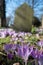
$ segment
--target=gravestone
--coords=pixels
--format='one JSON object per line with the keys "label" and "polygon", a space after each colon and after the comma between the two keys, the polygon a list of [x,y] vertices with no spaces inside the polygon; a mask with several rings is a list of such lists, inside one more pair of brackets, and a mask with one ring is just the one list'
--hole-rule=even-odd
{"label": "gravestone", "polygon": [[14,29],[18,30],[19,31],[25,31],[26,32],[31,31],[32,25],[33,13],[33,9],[27,4],[26,3],[22,4],[20,7],[19,6],[15,12],[14,25]]}

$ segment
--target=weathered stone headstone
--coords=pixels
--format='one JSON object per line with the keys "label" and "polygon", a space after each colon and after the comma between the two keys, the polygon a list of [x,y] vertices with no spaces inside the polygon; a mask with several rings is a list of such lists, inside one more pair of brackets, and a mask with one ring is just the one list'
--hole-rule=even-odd
{"label": "weathered stone headstone", "polygon": [[27,4],[25,3],[23,4],[19,7],[18,8],[15,13],[14,25],[14,29],[18,30],[19,31],[26,31],[27,32],[31,30],[32,26],[33,13],[33,9]]}

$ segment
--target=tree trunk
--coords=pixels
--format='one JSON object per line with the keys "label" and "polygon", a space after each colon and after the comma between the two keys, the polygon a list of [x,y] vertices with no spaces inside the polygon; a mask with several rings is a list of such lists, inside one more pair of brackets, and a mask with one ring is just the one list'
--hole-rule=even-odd
{"label": "tree trunk", "polygon": [[1,25],[2,27],[6,27],[6,17],[5,12],[6,14],[5,9],[5,0],[0,0],[1,5],[0,6],[1,8],[0,9],[1,17],[0,15],[1,19]]}

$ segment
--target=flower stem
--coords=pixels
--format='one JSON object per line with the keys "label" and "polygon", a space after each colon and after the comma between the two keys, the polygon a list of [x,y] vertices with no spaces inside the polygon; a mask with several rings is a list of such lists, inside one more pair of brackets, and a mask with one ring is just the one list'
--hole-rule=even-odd
{"label": "flower stem", "polygon": [[35,65],[38,65],[38,61],[39,60],[35,59]]}
{"label": "flower stem", "polygon": [[25,65],[27,65],[27,61],[25,61]]}

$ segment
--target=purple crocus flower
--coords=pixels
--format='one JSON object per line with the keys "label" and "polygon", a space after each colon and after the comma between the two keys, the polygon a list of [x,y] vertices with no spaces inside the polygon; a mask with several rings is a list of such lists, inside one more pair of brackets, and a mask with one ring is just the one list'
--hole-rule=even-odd
{"label": "purple crocus flower", "polygon": [[24,32],[19,32],[18,35],[18,37],[20,37],[24,38],[24,34],[25,36]]}
{"label": "purple crocus flower", "polygon": [[27,61],[29,56],[30,56],[31,52],[32,52],[33,48],[28,46],[27,44],[23,45],[19,45],[18,49],[19,50],[15,53],[22,58],[23,59],[25,60],[23,61]]}
{"label": "purple crocus flower", "polygon": [[40,57],[38,61],[39,65],[43,65],[43,51],[40,51]]}
{"label": "purple crocus flower", "polygon": [[8,52],[7,57],[10,59],[12,59],[14,55],[15,54],[9,53]]}
{"label": "purple crocus flower", "polygon": [[0,38],[5,38],[5,34],[2,32],[0,32]]}
{"label": "purple crocus flower", "polygon": [[39,52],[37,48],[34,48],[31,54],[33,58],[38,59],[39,59]]}
{"label": "purple crocus flower", "polygon": [[14,31],[11,29],[6,29],[6,34],[5,32],[6,36],[8,34],[11,36],[12,35]]}
{"label": "purple crocus flower", "polygon": [[4,45],[4,48],[3,48],[8,55],[9,52],[14,54],[15,51],[19,45],[17,44],[8,44]]}
{"label": "purple crocus flower", "polygon": [[16,37],[18,33],[13,33],[12,38],[15,38]]}
{"label": "purple crocus flower", "polygon": [[37,43],[38,46],[43,47],[43,40],[42,40]]}
{"label": "purple crocus flower", "polygon": [[14,53],[17,48],[17,44],[6,44],[5,46],[4,44],[4,49],[7,54],[7,57],[10,59],[12,59],[14,55]]}
{"label": "purple crocus flower", "polygon": [[12,51],[12,52],[16,52],[15,51],[17,48],[18,44],[13,44]]}
{"label": "purple crocus flower", "polygon": [[4,48],[5,52],[7,52],[11,51],[11,50],[13,46],[13,44],[7,44],[3,46],[5,47]]}

